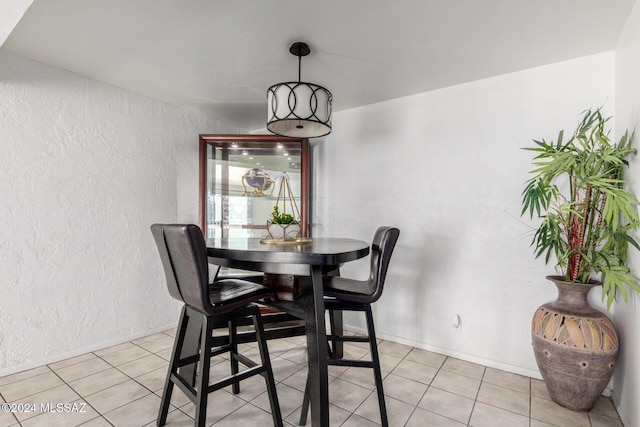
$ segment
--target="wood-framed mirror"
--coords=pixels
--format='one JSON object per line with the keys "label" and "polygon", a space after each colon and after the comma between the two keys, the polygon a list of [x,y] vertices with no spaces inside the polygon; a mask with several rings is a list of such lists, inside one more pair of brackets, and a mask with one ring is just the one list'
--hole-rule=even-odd
{"label": "wood-framed mirror", "polygon": [[279,182],[273,181],[284,172],[288,175],[295,201],[300,211],[300,220],[303,237],[310,237],[309,196],[310,164],[308,139],[302,138],[290,138],[273,135],[228,135],[202,134],[199,138],[199,223],[206,238],[251,237],[265,237],[267,232],[266,223],[276,202]]}

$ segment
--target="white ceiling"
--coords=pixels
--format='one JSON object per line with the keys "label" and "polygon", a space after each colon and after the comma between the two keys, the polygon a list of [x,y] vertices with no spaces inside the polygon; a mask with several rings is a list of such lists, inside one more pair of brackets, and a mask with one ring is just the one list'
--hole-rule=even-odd
{"label": "white ceiling", "polygon": [[264,127],[266,112],[266,89],[275,83],[297,79],[297,59],[287,51],[293,41],[307,41],[313,52],[302,60],[302,79],[324,86],[334,94],[334,112],[488,77],[615,49],[618,36],[636,0],[207,0],[35,0],[3,45],[1,49],[173,104],[196,108],[253,129]]}

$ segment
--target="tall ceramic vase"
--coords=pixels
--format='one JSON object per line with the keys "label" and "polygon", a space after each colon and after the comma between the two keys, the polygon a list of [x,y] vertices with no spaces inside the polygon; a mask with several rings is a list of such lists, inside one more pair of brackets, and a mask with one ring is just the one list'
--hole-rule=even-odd
{"label": "tall ceramic vase", "polygon": [[558,287],[558,297],[556,301],[545,304],[537,309],[532,322],[532,334],[533,346],[537,363],[552,400],[564,407],[577,411],[587,411],[591,409],[607,385],[613,373],[618,354],[618,338],[613,324],[607,316],[589,305],[587,295],[592,288],[601,286],[601,282],[593,281],[589,284],[578,284],[564,281],[564,276],[546,276]]}

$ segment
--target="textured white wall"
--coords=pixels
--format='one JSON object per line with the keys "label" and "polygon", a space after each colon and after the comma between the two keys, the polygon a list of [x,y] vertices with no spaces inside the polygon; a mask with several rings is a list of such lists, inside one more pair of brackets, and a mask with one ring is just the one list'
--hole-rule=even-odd
{"label": "textured white wall", "polygon": [[[605,111],[613,111],[614,53],[605,53],[336,113],[333,133],[314,144],[315,235],[342,236],[370,240],[378,225],[392,225],[401,228],[400,239],[393,258],[384,294],[374,308],[379,336],[521,373],[539,377],[531,347],[530,320],[537,306],[556,298],[555,287],[543,278],[554,269],[535,259],[529,244],[533,234],[527,220],[520,218],[520,194],[531,167],[531,155],[519,148],[532,145],[532,138],[555,138],[559,129],[574,130],[583,109],[605,104]],[[346,264],[345,274],[364,278],[368,269],[367,262]],[[457,313],[462,319],[462,330],[456,331],[450,324]],[[362,326],[355,318],[350,319],[351,325]]]}
{"label": "textured white wall", "polygon": [[198,133],[231,133],[241,131],[190,110],[182,109],[0,51],[0,290],[0,375],[76,354],[176,324],[179,306],[167,294],[161,264],[148,227],[155,222],[197,222],[197,173]]}
{"label": "textured white wall", "polygon": [[[640,335],[638,329],[640,325],[640,295],[634,294],[628,305],[620,302],[615,305],[615,321],[620,337],[621,344],[619,361],[614,376],[613,397],[625,426],[640,426],[640,355]],[[640,82],[638,78],[640,74],[640,3],[637,2],[628,19],[616,51],[616,89],[616,116],[617,134],[621,135],[625,129],[636,130],[635,146],[640,148]],[[631,189],[635,192],[636,196],[640,195],[640,159],[637,155],[631,162],[629,178]],[[636,275],[640,275],[640,254],[635,250],[630,252],[630,263]],[[636,233],[635,238],[640,242],[640,233]]]}

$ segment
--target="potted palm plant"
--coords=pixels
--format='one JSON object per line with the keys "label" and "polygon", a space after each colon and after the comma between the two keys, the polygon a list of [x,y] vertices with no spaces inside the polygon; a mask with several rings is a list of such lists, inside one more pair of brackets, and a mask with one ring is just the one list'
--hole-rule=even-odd
{"label": "potted palm plant", "polygon": [[585,111],[574,134],[566,140],[561,130],[556,141],[534,140],[536,146],[524,148],[535,153],[533,175],[526,183],[523,193],[522,213],[541,220],[532,240],[536,257],[544,256],[546,264],[553,259],[560,274],[546,277],[558,287],[558,299],[538,308],[532,322],[532,341],[537,362],[552,399],[561,405],[573,410],[586,411],[592,407],[608,383],[614,369],[618,351],[618,340],[613,323],[605,315],[588,304],[587,293],[594,287],[601,287],[603,299],[609,309],[620,294],[626,302],[630,291],[640,292],[637,279],[627,264],[628,247],[640,248],[630,233],[638,228],[640,221],[636,208],[638,201],[625,186],[624,171],[628,164],[628,157],[637,153],[632,146],[633,136],[627,132],[616,142],[610,140],[606,126],[609,119],[598,109]]}

